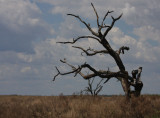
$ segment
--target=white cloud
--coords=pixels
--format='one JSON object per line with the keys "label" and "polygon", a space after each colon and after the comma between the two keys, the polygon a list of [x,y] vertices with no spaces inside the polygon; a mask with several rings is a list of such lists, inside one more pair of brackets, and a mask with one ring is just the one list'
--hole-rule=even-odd
{"label": "white cloud", "polygon": [[1,37],[0,42],[1,40],[0,49],[2,51],[13,51],[20,52],[33,53],[33,50],[32,43],[38,39],[39,40],[41,40],[50,35],[53,34],[53,28],[49,25],[42,19],[41,18],[41,12],[37,5],[35,3],[31,3],[30,0],[13,0],[15,1],[9,0],[4,0],[6,1],[0,0],[0,19],[1,17],[0,24],[0,31]]}
{"label": "white cloud", "polygon": [[141,41],[137,42],[137,46],[136,46],[138,50],[137,51],[135,54],[135,57],[136,55],[137,59],[141,59],[145,61],[146,62],[154,62],[159,60],[157,60],[158,56],[158,55],[155,54],[154,48],[148,45],[143,42],[139,42]]}
{"label": "white cloud", "polygon": [[135,14],[136,10],[134,6],[132,6],[128,3],[125,3],[125,6],[122,10],[125,17]]}
{"label": "white cloud", "polygon": [[[154,0],[152,1],[148,0],[144,0],[140,1],[136,0],[135,1],[131,1],[129,2],[130,4],[130,9],[134,8],[134,13],[133,10],[130,11],[128,16],[125,19],[126,22],[135,26],[141,27],[142,26],[146,25],[150,25],[154,27],[160,28],[160,24],[159,26],[158,23],[160,19],[160,17],[156,14],[158,14],[159,11],[160,13],[160,1],[158,0]],[[156,19],[155,17],[156,15]]]}
{"label": "white cloud", "polygon": [[1,0],[0,3],[0,11],[1,23],[8,26],[9,27],[13,30],[16,31],[14,30],[19,31],[21,31],[22,27],[23,27],[27,25],[33,25],[33,21],[34,23],[34,24],[39,21],[38,20],[36,17],[42,12],[39,9],[36,5],[37,4],[30,3],[29,0],[22,1],[16,0],[12,1],[10,0]]}
{"label": "white cloud", "polygon": [[79,20],[75,18],[70,16],[66,16],[64,19],[64,22],[61,23],[59,27],[59,30],[57,32],[57,36],[59,37],[63,37],[69,39],[67,38],[71,39],[76,38],[79,36],[90,34],[90,32],[85,28],[80,27],[85,25],[83,24],[79,21]]}
{"label": "white cloud", "polygon": [[[153,62],[158,61],[159,55],[156,54],[155,51],[156,53],[155,47],[154,47],[150,44],[148,42],[144,42],[144,40],[141,40],[141,37],[140,40],[138,40],[134,38],[124,34],[119,28],[116,27],[112,29],[109,35],[110,39],[111,40],[109,40],[115,49],[117,49],[122,46],[129,46],[130,48],[129,52],[126,53],[131,53],[130,55],[132,58],[132,60],[136,60],[139,61],[137,60],[141,61],[139,60],[146,62]],[[142,33],[139,31],[139,32],[137,31],[138,33]],[[128,58],[128,57],[129,56],[125,57]],[[146,35],[148,35],[147,33]],[[144,34],[143,36],[145,36]],[[147,38],[149,38],[148,36]]]}
{"label": "white cloud", "polygon": [[[157,14],[159,13],[160,9],[159,0],[152,0],[154,1],[148,0],[140,0],[142,1],[136,0],[129,0],[131,1],[125,0],[111,0],[107,1],[103,0],[98,1],[94,0],[90,0],[86,1],[87,0],[83,0],[80,2],[77,1],[79,0],[63,0],[59,1],[53,0],[42,0],[40,1],[47,2],[53,5],[53,13],[56,13],[65,14],[69,12],[73,13],[78,14],[81,16],[83,16],[89,18],[95,18],[95,16],[93,12],[93,10],[90,4],[92,2],[94,3],[95,7],[102,18],[107,11],[108,10],[113,10],[118,14],[123,12],[125,17],[124,16],[125,21],[126,21],[130,24],[138,26],[139,25],[153,24],[156,22],[157,24],[160,18]],[[154,16],[157,16],[157,18],[154,18]],[[91,14],[93,15],[90,15]]]}
{"label": "white cloud", "polygon": [[23,60],[25,62],[29,62],[29,63],[33,61],[31,60],[33,60],[31,55],[26,55],[23,53],[18,53],[17,56],[18,58]]}
{"label": "white cloud", "polygon": [[24,67],[19,71],[23,73],[31,70],[31,67],[27,66],[28,67]]}
{"label": "white cloud", "polygon": [[140,36],[145,39],[152,37],[153,40],[158,40],[160,29],[159,20],[160,22],[160,17],[157,15],[160,11],[160,1],[158,0],[152,0],[154,1],[146,0],[140,0],[142,1],[136,0],[132,1],[122,0],[117,1],[115,0],[110,1],[100,0],[102,1],[91,0],[87,1],[83,0],[80,2],[79,2],[75,0],[63,0],[59,1],[53,0],[46,0],[48,1],[41,0],[41,2],[47,2],[53,5],[53,10],[52,10],[54,14],[60,14],[73,13],[77,15],[77,14],[83,17],[93,20],[93,19],[96,20],[96,17],[94,13],[93,9],[90,4],[92,1],[99,14],[101,21],[103,17],[108,10],[114,10],[115,13],[112,15],[115,16],[115,17],[122,13],[123,13],[123,15],[122,19],[126,22],[131,25],[135,27],[134,31],[136,35]]}
{"label": "white cloud", "polygon": [[118,27],[115,27],[110,31],[109,36],[111,41],[116,45],[122,47],[120,46],[128,45],[128,46],[132,45],[136,45],[136,40],[130,36],[123,34],[125,33],[121,31]]}
{"label": "white cloud", "polygon": [[160,41],[160,37],[159,39],[160,35],[160,30],[159,30],[152,26],[148,25],[149,26],[145,26],[137,28],[134,29],[134,33],[138,36],[139,36],[141,40],[151,40]]}

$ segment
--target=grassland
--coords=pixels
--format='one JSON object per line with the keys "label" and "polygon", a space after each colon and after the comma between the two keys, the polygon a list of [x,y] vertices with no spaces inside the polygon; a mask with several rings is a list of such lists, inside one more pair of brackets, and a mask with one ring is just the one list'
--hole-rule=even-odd
{"label": "grassland", "polygon": [[72,96],[0,96],[0,118],[160,118],[160,96],[156,95],[144,95],[138,98],[132,98],[131,102],[126,102],[125,97],[123,96],[116,96],[108,97],[100,96],[96,97],[88,96],[78,96],[74,95]]}

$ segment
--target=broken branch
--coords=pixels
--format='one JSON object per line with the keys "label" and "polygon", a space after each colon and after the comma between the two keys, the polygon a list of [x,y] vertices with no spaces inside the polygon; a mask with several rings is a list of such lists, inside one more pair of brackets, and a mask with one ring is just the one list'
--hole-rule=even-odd
{"label": "broken branch", "polygon": [[124,46],[122,46],[117,52],[120,56],[120,53],[124,54],[124,50],[128,50],[127,51],[131,48]]}

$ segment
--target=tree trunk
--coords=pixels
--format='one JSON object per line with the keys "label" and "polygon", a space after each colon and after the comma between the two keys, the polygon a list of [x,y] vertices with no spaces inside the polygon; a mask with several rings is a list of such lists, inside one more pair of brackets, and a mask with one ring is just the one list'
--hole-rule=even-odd
{"label": "tree trunk", "polygon": [[130,97],[130,85],[128,81],[128,79],[124,78],[120,78],[122,87],[125,93],[126,98],[129,99]]}

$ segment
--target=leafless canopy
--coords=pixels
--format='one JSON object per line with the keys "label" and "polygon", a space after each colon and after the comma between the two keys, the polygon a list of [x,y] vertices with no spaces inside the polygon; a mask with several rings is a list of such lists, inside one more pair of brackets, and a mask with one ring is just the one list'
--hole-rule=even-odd
{"label": "leafless canopy", "polygon": [[102,81],[103,83],[103,78],[97,83],[95,87],[93,87],[93,85],[95,78],[92,78],[88,80],[88,85],[82,92],[81,90],[82,93],[85,92],[85,94],[89,94],[89,93],[94,96],[97,96],[102,89],[103,88]]}
{"label": "leafless canopy", "polygon": [[[127,96],[129,96],[130,86],[129,80],[133,78],[130,76],[129,75],[125,68],[125,67],[120,57],[120,54],[124,54],[124,51],[127,50],[128,52],[129,48],[130,47],[124,46],[123,46],[116,50],[113,49],[109,43],[106,37],[110,30],[112,29],[116,22],[117,21],[122,17],[122,14],[121,14],[117,17],[116,18],[111,15],[111,17],[112,21],[110,25],[105,25],[105,23],[104,23],[106,19],[113,11],[107,11],[107,12],[104,16],[102,21],[100,23],[98,14],[93,4],[91,2],[91,6],[92,6],[96,16],[97,22],[98,31],[96,32],[93,30],[89,23],[86,23],[80,16],[72,14],[67,14],[67,15],[75,18],[85,25],[92,35],[86,36],[80,36],[74,39],[72,40],[74,41],[62,42],[58,42],[56,43],[67,44],[74,44],[78,42],[80,40],[89,38],[95,40],[101,45],[104,47],[104,50],[96,50],[90,48],[90,47],[87,49],[82,48],[84,47],[75,46],[71,46],[74,48],[79,49],[83,52],[81,54],[85,53],[88,56],[93,56],[97,54],[109,54],[115,61],[119,69],[119,71],[115,72],[111,72],[109,69],[105,70],[97,70],[89,64],[85,63],[76,67],[70,64],[64,59],[65,60],[59,60],[63,63],[68,65],[72,70],[68,72],[64,73],[63,73],[56,67],[58,73],[54,76],[53,81],[55,80],[57,76],[61,75],[65,75],[73,73],[75,77],[78,74],[80,74],[84,79],[89,80],[89,79],[94,77],[98,77],[106,79],[105,83],[112,78],[116,78],[121,81],[122,86]],[[86,68],[88,69],[93,73],[85,75],[86,74],[82,73],[82,69],[83,69]],[[102,32],[102,28],[103,30],[105,32]]]}

